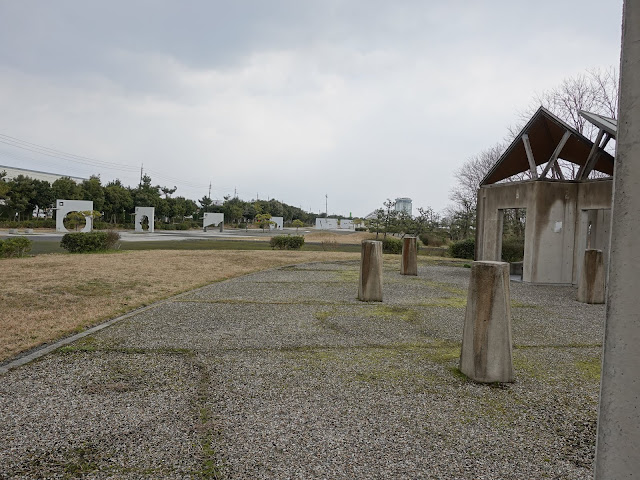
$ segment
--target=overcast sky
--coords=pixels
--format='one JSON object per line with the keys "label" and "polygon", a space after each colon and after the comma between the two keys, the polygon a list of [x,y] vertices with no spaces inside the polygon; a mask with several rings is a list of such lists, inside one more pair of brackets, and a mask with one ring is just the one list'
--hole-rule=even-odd
{"label": "overcast sky", "polygon": [[0,143],[0,164],[76,176],[99,174],[104,183],[118,177],[127,185],[137,185],[142,163],[155,184],[178,187],[176,194],[197,200],[206,195],[211,181],[213,199],[236,192],[243,200],[274,198],[315,212],[324,211],[327,193],[330,213],[363,216],[381,205],[386,198],[411,197],[414,207],[446,208],[455,170],[471,156],[501,140],[534,95],[590,68],[619,66],[622,0],[539,0],[535,2],[460,0],[336,0],[172,1],[0,0],[0,134],[109,164],[112,168],[75,163]]}

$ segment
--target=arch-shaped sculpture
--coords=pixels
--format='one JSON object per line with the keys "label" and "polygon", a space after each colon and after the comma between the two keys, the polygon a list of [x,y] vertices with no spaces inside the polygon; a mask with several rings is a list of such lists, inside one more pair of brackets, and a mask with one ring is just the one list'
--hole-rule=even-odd
{"label": "arch-shaped sculpture", "polygon": [[135,232],[144,232],[142,225],[145,217],[148,219],[149,225],[148,233],[154,233],[155,213],[155,207],[135,207]]}
{"label": "arch-shaped sculpture", "polygon": [[[56,231],[68,233],[69,232],[64,225],[64,219],[70,212],[84,212],[86,211],[93,212],[93,201],[83,200],[74,200],[58,199],[56,202]],[[92,215],[85,215],[86,222],[85,227],[80,231],[86,233],[92,231]]]}

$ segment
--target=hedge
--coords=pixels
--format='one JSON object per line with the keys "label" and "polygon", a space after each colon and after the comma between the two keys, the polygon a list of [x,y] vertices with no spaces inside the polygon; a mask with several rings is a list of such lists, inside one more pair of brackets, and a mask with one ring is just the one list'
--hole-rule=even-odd
{"label": "hedge", "polygon": [[468,239],[462,240],[454,243],[449,246],[449,252],[452,257],[458,258],[469,259],[473,260],[475,256],[475,238],[470,238]]}
{"label": "hedge", "polygon": [[388,237],[383,240],[382,245],[383,253],[396,254],[402,254],[403,243],[400,239],[393,237]]}
{"label": "hedge", "polygon": [[22,257],[31,250],[32,244],[31,240],[22,236],[17,237],[9,238],[4,240],[4,241],[0,239],[0,258]]}
{"label": "hedge", "polygon": [[109,232],[71,233],[65,234],[62,238],[60,246],[71,253],[84,253],[89,252],[104,251],[115,248],[120,237],[118,233],[114,231]]}
{"label": "hedge", "polygon": [[270,245],[273,249],[277,249],[284,250],[284,249],[299,250],[304,244],[304,236],[279,235],[273,236],[270,240]]}

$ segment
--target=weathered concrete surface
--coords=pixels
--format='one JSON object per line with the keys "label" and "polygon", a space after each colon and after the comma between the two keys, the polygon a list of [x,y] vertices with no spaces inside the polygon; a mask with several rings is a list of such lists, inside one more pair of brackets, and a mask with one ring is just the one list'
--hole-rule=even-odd
{"label": "weathered concrete surface", "polygon": [[584,255],[584,259],[578,284],[577,297],[577,301],[584,303],[595,304],[601,304],[605,302],[605,287],[604,256],[602,250],[592,249],[587,249]]}
{"label": "weathered concrete surface", "polygon": [[[513,208],[526,209],[525,244],[523,271],[523,281],[529,283],[574,284],[578,282],[583,253],[586,248],[608,249],[608,224],[612,190],[612,180],[606,179],[581,182],[532,181],[509,184],[488,185],[479,189],[476,240],[476,260],[500,261],[502,248],[503,210]],[[605,254],[605,266],[608,259]]]}
{"label": "weathered concrete surface", "polygon": [[640,326],[638,304],[638,282],[640,278],[640,251],[638,247],[638,237],[640,226],[640,2],[625,0],[624,8],[618,129],[611,239],[602,377],[597,436],[595,476],[597,480],[637,478],[640,467]]}
{"label": "weathered concrete surface", "polygon": [[403,245],[401,263],[401,274],[406,275],[417,275],[417,237],[405,237],[403,240]]}
{"label": "weathered concrete surface", "polygon": [[473,262],[471,272],[465,318],[460,363],[460,371],[476,382],[512,382],[514,378],[512,355],[511,315],[509,281],[509,263],[484,261],[486,262]]}
{"label": "weathered concrete surface", "polygon": [[144,232],[143,225],[142,226],[145,216],[148,221],[148,233],[154,233],[155,227],[155,207],[141,207],[137,206],[135,209],[135,223],[134,227],[136,232]]}
{"label": "weathered concrete surface", "polygon": [[362,301],[382,301],[382,289],[383,285],[382,272],[383,259],[382,252],[382,241],[365,240],[362,243],[360,273],[359,278],[358,299]]}

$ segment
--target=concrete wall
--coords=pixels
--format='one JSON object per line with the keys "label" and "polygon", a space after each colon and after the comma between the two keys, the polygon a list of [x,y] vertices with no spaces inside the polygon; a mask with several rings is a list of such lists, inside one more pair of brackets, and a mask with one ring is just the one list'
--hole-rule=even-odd
{"label": "concrete wall", "polygon": [[338,228],[337,219],[331,218],[316,218],[316,228],[325,230],[332,229],[336,229]]}
{"label": "concrete wall", "polygon": [[[61,232],[68,233],[68,231],[64,225],[64,218],[70,213],[74,212],[93,211],[93,201],[82,200],[78,200],[56,199],[56,231]],[[86,223],[84,227],[81,231],[86,233],[92,231],[92,216],[85,216]]]}
{"label": "concrete wall", "polygon": [[608,240],[608,223],[610,219],[611,189],[611,179],[585,182],[532,181],[507,183],[481,187],[478,192],[478,213],[476,239],[476,260],[500,261],[502,242],[502,226],[503,210],[510,208],[526,208],[525,242],[523,268],[523,281],[531,283],[571,284],[577,283],[587,241],[588,226],[591,221],[591,248],[606,249]]}
{"label": "concrete wall", "polygon": [[282,230],[283,228],[283,217],[271,217],[271,221],[275,223],[276,224],[270,224],[269,226],[270,230],[276,229],[277,230]]}
{"label": "concrete wall", "polygon": [[203,216],[203,228],[213,225],[214,226],[218,226],[219,224],[224,222],[224,213],[218,213],[206,212]]}

